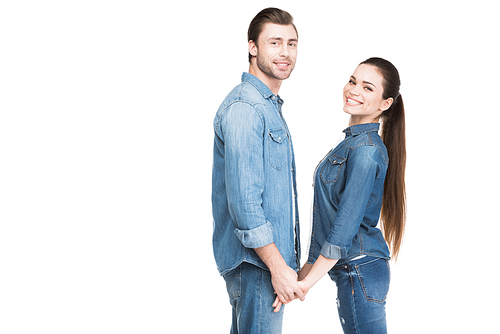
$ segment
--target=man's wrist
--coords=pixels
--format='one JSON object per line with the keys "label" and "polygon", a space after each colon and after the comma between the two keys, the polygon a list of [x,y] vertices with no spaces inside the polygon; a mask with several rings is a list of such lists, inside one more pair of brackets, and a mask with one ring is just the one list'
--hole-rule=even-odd
{"label": "man's wrist", "polygon": [[271,244],[258,248],[254,248],[257,254],[266,265],[272,274],[276,272],[282,271],[287,265],[273,241]]}

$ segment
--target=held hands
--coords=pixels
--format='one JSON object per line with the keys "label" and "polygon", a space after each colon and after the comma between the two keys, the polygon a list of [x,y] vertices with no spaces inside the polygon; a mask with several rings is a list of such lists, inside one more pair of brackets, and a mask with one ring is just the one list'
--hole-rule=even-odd
{"label": "held hands", "polygon": [[305,264],[301,270],[295,275],[295,279],[299,281],[296,282],[302,293],[303,297],[300,297],[299,294],[294,294],[293,298],[284,301],[277,296],[272,306],[275,308],[274,312],[279,312],[281,305],[290,303],[293,300],[299,298],[303,301],[306,295],[311,287],[304,279],[310,271],[312,267],[312,264]]}
{"label": "held hands", "polygon": [[282,305],[287,304],[294,300],[295,299],[300,298],[301,301],[305,301],[305,296],[308,292],[310,288],[304,281],[298,281],[297,283],[304,297],[301,298],[298,294],[295,294],[293,299],[290,299],[284,302],[283,302],[278,298],[280,297],[276,297],[275,301],[272,306],[275,308],[273,312],[279,312],[281,308]]}
{"label": "held hands", "polygon": [[311,285],[307,285],[303,282],[298,281],[310,271],[312,265],[306,264],[298,274],[286,264],[274,243],[258,248],[254,249],[257,254],[267,266],[269,268],[271,275],[273,287],[277,296],[273,307],[275,307],[275,312],[279,311],[282,305],[288,303],[297,298],[301,299],[303,301]]}
{"label": "held hands", "polygon": [[[298,294],[294,298],[299,298],[303,301],[303,297],[307,294],[310,288],[314,286],[329,270],[337,263],[338,259],[332,259],[326,258],[322,255],[320,255],[314,264],[306,263],[303,268],[299,271],[298,276],[299,281],[297,283],[302,293]],[[277,313],[280,309],[282,304],[287,304],[293,300],[287,300],[283,301],[281,298],[277,298],[273,304],[273,308],[274,306]]]}
{"label": "held hands", "polygon": [[275,309],[275,312],[278,312],[282,304],[288,303],[297,298],[303,300],[305,299],[305,295],[300,287],[298,283],[298,276],[296,272],[291,268],[286,265],[277,270],[272,270],[271,273],[272,280],[272,284],[275,290],[275,294],[277,294],[276,300],[281,303],[277,309]]}

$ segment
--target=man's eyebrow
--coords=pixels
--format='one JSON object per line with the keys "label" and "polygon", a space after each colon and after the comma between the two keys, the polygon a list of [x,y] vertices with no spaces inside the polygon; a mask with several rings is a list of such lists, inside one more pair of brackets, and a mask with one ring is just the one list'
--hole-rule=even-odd
{"label": "man's eyebrow", "polygon": [[[283,38],[279,37],[271,37],[267,40],[274,40],[283,41]],[[294,38],[290,39],[288,39],[288,42],[298,42],[298,39]]]}

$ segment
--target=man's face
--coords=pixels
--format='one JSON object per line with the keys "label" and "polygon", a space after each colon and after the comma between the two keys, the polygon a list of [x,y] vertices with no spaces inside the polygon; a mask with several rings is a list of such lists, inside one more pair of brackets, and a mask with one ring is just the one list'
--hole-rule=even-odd
{"label": "man's face", "polygon": [[283,80],[289,77],[295,65],[297,54],[297,45],[298,41],[297,34],[292,25],[281,25],[266,23],[257,44],[250,40],[249,47],[250,53],[256,56],[256,61],[258,69],[271,80]]}

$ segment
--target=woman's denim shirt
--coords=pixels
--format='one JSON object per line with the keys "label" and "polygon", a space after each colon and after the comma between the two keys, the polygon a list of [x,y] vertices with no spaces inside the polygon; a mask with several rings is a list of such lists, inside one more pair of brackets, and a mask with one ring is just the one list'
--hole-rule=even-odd
{"label": "woman's denim shirt", "polygon": [[254,250],[274,242],[287,264],[293,269],[298,270],[300,256],[298,214],[296,195],[294,157],[290,135],[281,110],[283,101],[280,97],[273,94],[269,88],[256,77],[245,72],[242,76],[242,83],[235,87],[224,100],[219,109],[214,120],[214,143],[212,189],[212,207],[214,223],[213,240],[213,250],[218,269],[222,275],[246,261],[267,270],[266,266]]}
{"label": "woman's denim shirt", "polygon": [[316,168],[314,179],[314,192],[313,223],[308,263],[314,263],[320,254],[329,259],[337,259],[341,262],[362,255],[371,255],[388,259],[390,254],[388,247],[380,230],[376,227],[379,220],[382,203],[384,182],[389,161],[386,148],[381,138],[378,134],[379,124],[375,123],[355,125],[344,130],[346,137],[336,148],[332,149]]}

